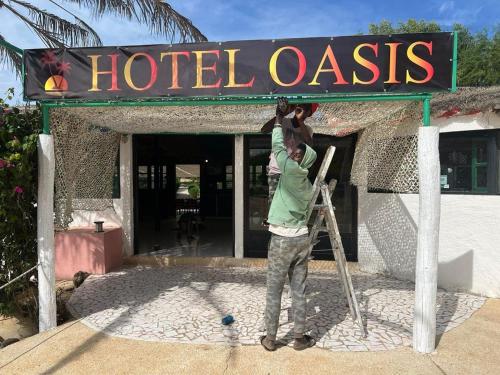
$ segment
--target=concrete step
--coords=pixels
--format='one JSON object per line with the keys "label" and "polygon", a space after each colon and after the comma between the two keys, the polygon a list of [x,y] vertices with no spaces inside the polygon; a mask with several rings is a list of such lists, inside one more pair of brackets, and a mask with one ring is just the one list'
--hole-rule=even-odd
{"label": "concrete step", "polygon": [[[159,267],[182,266],[196,266],[220,268],[240,267],[247,268],[267,268],[267,259],[263,258],[242,258],[242,259],[230,257],[189,257],[175,256],[153,255],[136,255],[124,258],[124,265],[133,266],[154,266]],[[336,262],[325,260],[309,260],[309,269],[313,271],[336,271]],[[359,270],[357,262],[348,262],[348,266],[351,273]]]}

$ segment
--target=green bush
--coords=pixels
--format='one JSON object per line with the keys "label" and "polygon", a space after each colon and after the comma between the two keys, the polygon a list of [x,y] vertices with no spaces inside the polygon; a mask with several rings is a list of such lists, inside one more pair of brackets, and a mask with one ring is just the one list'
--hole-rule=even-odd
{"label": "green bush", "polygon": [[[12,108],[0,97],[0,250],[0,286],[37,264],[36,227],[37,162],[37,138],[41,128],[41,114],[38,107],[23,110]],[[14,296],[22,294],[31,288],[28,277],[23,277],[0,292],[0,314],[12,314],[17,310]],[[7,98],[12,98],[14,90],[10,89],[7,94]]]}
{"label": "green bush", "polygon": [[200,196],[200,189],[199,182],[195,181],[193,181],[188,187],[188,192],[191,198],[196,199],[198,199]]}

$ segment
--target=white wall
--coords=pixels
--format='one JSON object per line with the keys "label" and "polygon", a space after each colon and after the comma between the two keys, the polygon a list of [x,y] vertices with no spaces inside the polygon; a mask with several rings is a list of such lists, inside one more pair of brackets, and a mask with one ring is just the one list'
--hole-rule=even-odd
{"label": "white wall", "polygon": [[[438,286],[450,290],[468,291],[491,297],[500,297],[500,195],[466,195],[445,194],[441,195],[441,211],[439,253]],[[366,272],[388,274],[400,279],[414,280],[415,272],[415,257],[417,246],[418,194],[396,194],[368,193],[360,187],[358,206],[358,256],[360,269]],[[437,119],[432,122],[441,126],[440,132],[474,130],[500,128],[500,116],[491,114],[479,114],[472,116],[465,116],[448,119]]]}
{"label": "white wall", "polygon": [[[443,194],[441,198],[441,214],[439,252],[438,285],[444,289],[467,291],[493,297],[500,297],[500,196],[459,195]],[[359,191],[358,242],[358,256],[360,269],[367,272],[389,274],[397,278],[414,281],[415,259],[417,244],[418,194],[394,194],[368,193]]]}

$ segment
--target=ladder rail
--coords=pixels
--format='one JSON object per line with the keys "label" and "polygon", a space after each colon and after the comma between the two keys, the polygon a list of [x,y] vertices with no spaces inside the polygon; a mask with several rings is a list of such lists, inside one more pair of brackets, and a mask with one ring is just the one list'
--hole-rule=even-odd
{"label": "ladder rail", "polygon": [[[310,247],[309,256],[310,256],[315,245],[316,240],[318,235],[321,230],[321,225],[324,219],[325,213],[324,209],[320,208],[315,219],[315,221],[310,231],[309,237]],[[332,179],[328,186],[329,194],[332,196],[337,184],[337,179]],[[323,203],[322,205],[313,205],[314,209],[318,209],[320,206],[325,207]]]}
{"label": "ladder rail", "polygon": [[[313,210],[317,209],[318,211],[309,235],[309,242],[310,246],[309,255],[311,254],[316,242],[319,232],[324,229],[320,226],[325,222],[335,259],[337,269],[343,289],[347,299],[349,308],[353,321],[357,322],[361,330],[363,337],[366,337],[366,331],[362,319],[357,299],[352,282],[351,276],[348,270],[345,254],[335,216],[334,209],[331,197],[338,181],[332,179],[328,185],[325,179],[336,149],[334,146],[330,146],[326,153],[313,186],[313,195],[308,206],[307,217],[306,222],[309,222]],[[322,197],[322,204],[317,203],[320,193]]]}
{"label": "ladder rail", "polygon": [[364,337],[366,337],[366,331],[362,319],[357,299],[352,282],[351,276],[347,266],[347,262],[345,257],[345,253],[341,239],[340,234],[333,210],[333,204],[326,188],[322,188],[324,202],[329,207],[326,213],[327,223],[327,227],[329,227],[329,232],[336,259],[336,263],[341,267],[341,276],[343,280],[344,288],[348,297],[352,319],[357,322]]}
{"label": "ladder rail", "polygon": [[[343,269],[343,265],[341,261],[340,249],[336,234],[334,227],[334,219],[327,210],[325,217],[329,236],[332,249],[335,258],[336,266],[346,296],[351,315],[355,321],[356,317],[356,312],[353,307],[353,303],[350,291],[348,287],[348,282],[345,273]],[[326,196],[324,188],[322,189],[322,194],[325,202],[328,198]]]}
{"label": "ladder rail", "polygon": [[329,146],[326,153],[319,170],[312,188],[313,188],[313,195],[309,204],[306,218],[305,223],[309,222],[310,217],[314,208],[315,203],[320,193],[320,186],[322,182],[324,182],[327,173],[334,155],[336,149],[337,148],[333,146]]}

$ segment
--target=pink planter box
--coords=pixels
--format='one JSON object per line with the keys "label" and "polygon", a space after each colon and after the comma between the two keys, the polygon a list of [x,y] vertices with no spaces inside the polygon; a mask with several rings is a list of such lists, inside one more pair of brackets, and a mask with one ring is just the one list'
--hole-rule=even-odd
{"label": "pink planter box", "polygon": [[118,267],[122,264],[122,228],[109,228],[99,233],[94,232],[94,228],[75,228],[62,232],[57,232],[55,236],[55,265],[56,279],[72,279],[75,273],[79,271],[84,271],[93,274],[104,274],[108,272],[112,269]]}

